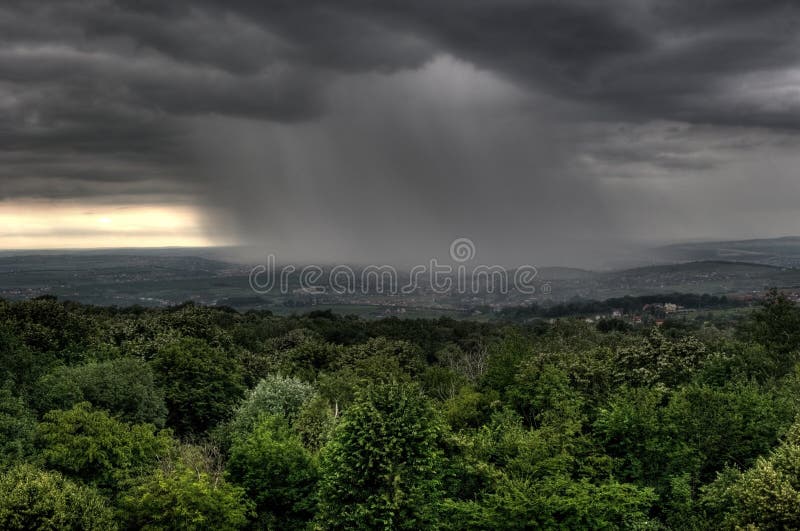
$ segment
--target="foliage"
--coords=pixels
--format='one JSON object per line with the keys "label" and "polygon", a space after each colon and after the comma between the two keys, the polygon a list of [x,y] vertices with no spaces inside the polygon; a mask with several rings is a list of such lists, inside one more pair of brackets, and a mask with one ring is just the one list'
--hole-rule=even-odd
{"label": "foliage", "polygon": [[33,351],[26,345],[22,341],[10,326],[0,322],[0,383],[19,392],[28,392],[38,377],[46,372],[56,362],[54,354]]}
{"label": "foliage", "polygon": [[31,397],[38,411],[42,414],[54,409],[68,409],[78,402],[88,401],[96,408],[108,411],[126,421],[134,423],[150,422],[158,426],[163,426],[167,411],[162,390],[156,387],[152,370],[150,366],[138,359],[124,357],[103,362],[91,362],[87,364],[71,367],[60,367],[39,380],[36,393]]}
{"label": "foliage", "polygon": [[306,447],[313,451],[317,451],[325,445],[330,438],[336,423],[335,413],[330,406],[327,400],[318,396],[305,403],[292,424],[293,429]]}
{"label": "foliage", "polygon": [[32,449],[32,434],[35,423],[34,417],[21,398],[16,396],[8,389],[0,388],[0,469],[20,460],[30,454]]}
{"label": "foliage", "polygon": [[579,422],[581,418],[582,399],[579,393],[571,388],[568,376],[563,370],[548,364],[542,365],[532,362],[525,362],[519,367],[515,380],[509,387],[507,394],[509,400],[523,416],[528,424],[536,427],[546,424],[573,422]]}
{"label": "foliage", "polygon": [[[291,529],[398,528],[429,529],[779,529],[799,527],[800,309],[775,290],[758,309],[711,323],[705,313],[655,326],[565,318],[528,321],[529,317],[596,307],[578,302],[482,317],[485,321],[443,319],[361,319],[325,311],[282,317],[263,310],[244,313],[189,304],[163,309],[92,307],[46,298],[19,302],[0,301],[0,528]],[[613,300],[614,308],[641,310],[642,303],[680,301],[727,308],[738,302],[677,294]]]}
{"label": "foliage", "polygon": [[751,315],[751,318],[742,325],[739,330],[740,335],[748,339],[769,346],[770,350],[782,355],[797,350],[800,343],[800,311],[795,304],[788,300],[786,296],[775,289],[771,289],[768,293],[761,307]]}
{"label": "foliage", "polygon": [[316,463],[310,451],[305,448],[297,435],[293,433],[283,417],[277,416],[262,417],[251,433],[235,441],[231,449],[228,470],[232,481],[243,487],[255,503],[259,519],[266,528],[294,528],[301,529],[313,517],[317,475]]}
{"label": "foliage", "polygon": [[446,400],[443,404],[444,415],[450,427],[454,429],[477,428],[487,421],[492,411],[500,402],[496,392],[489,391],[483,394],[471,386],[465,385],[458,390],[457,394]]}
{"label": "foliage", "polygon": [[470,492],[461,489],[444,503],[447,527],[456,528],[464,521],[473,529],[588,529],[599,528],[622,529],[647,527],[649,520],[647,513],[656,496],[652,489],[639,487],[630,483],[622,483],[609,476],[600,462],[593,463],[579,431],[574,426],[571,432],[545,427],[533,430],[527,428],[516,413],[507,410],[493,416],[492,420],[472,435],[462,436],[461,444],[466,458],[459,468],[473,471],[473,478],[459,478],[461,484],[475,483],[477,488]]}
{"label": "foliage", "polygon": [[165,391],[165,398],[168,408],[167,425],[171,427],[180,435],[204,432],[230,416],[233,405],[239,400],[244,392],[243,378],[239,367],[233,358],[227,355],[224,350],[210,345],[202,339],[184,338],[168,345],[159,351],[153,362],[153,368],[157,376],[157,381]]}
{"label": "foliage", "polygon": [[243,401],[236,409],[232,419],[230,429],[234,436],[248,434],[259,422],[264,417],[276,415],[286,419],[291,422],[298,416],[304,405],[316,396],[316,391],[313,385],[304,382],[294,377],[285,377],[276,374],[268,376],[260,381],[253,390],[249,391]]}
{"label": "foliage", "polygon": [[706,348],[704,344],[692,337],[682,338],[676,341],[667,338],[655,327],[646,338],[637,344],[619,350],[614,363],[619,368],[615,378],[621,383],[628,383],[634,385],[648,385],[663,384],[669,386],[674,385],[691,378],[701,365],[706,356]]}
{"label": "foliage", "polygon": [[800,308],[790,301],[781,293],[774,289],[769,291],[763,304],[738,330],[741,338],[766,346],[766,356],[773,368],[773,373],[778,377],[789,372],[800,359]]}
{"label": "foliage", "polygon": [[497,485],[497,490],[488,497],[482,511],[473,516],[476,527],[484,529],[640,529],[653,527],[646,513],[656,497],[652,490],[614,481],[596,485],[586,480],[575,481],[566,476],[553,476],[540,481],[504,477]]}
{"label": "foliage", "polygon": [[223,478],[208,470],[203,462],[182,459],[156,469],[152,474],[139,478],[134,485],[120,496],[120,507],[126,526],[131,529],[154,530],[184,529],[189,530],[233,530],[242,528],[247,524],[252,505],[241,488],[230,484]]}
{"label": "foliage", "polygon": [[622,386],[599,411],[593,427],[597,435],[597,439],[604,447],[609,455],[615,458],[616,462],[615,470],[618,477],[628,481],[638,480],[647,485],[655,484],[662,475],[668,463],[671,441],[663,436],[663,428],[662,407],[668,394],[665,388],[643,388]]}
{"label": "foliage", "polygon": [[125,480],[154,466],[158,459],[169,454],[174,444],[167,431],[158,432],[153,425],[145,424],[129,425],[109,416],[106,412],[93,410],[89,403],[83,402],[66,411],[57,410],[46,413],[43,422],[36,426],[35,435],[40,461],[48,467],[58,470],[71,477],[106,488],[113,488]]}
{"label": "foliage", "polygon": [[436,518],[437,499],[440,495],[441,481],[439,475],[441,454],[437,444],[441,428],[436,413],[415,385],[382,384],[370,387],[359,393],[355,403],[346,411],[330,443],[324,448],[322,456],[319,512],[318,517],[321,525],[328,529],[367,528],[419,529],[431,526]]}
{"label": "foliage", "polygon": [[19,465],[0,475],[0,528],[6,530],[69,530],[104,531],[113,530],[118,527],[114,517],[114,512],[106,500],[93,489],[70,481],[57,472],[40,470],[30,465]]}
{"label": "foliage", "polygon": [[800,525],[800,424],[795,424],[788,433],[779,446],[766,456],[759,457],[753,466],[744,472],[721,475],[717,482],[722,484],[707,491],[709,499],[722,499],[727,513],[726,518],[728,524],[733,524],[742,528],[769,529],[794,529]]}
{"label": "foliage", "polygon": [[354,345],[347,349],[336,359],[332,365],[334,369],[350,365],[356,365],[358,361],[362,361],[372,358],[382,360],[395,360],[402,371],[415,375],[421,373],[425,366],[425,361],[421,349],[409,341],[397,340],[391,340],[381,337],[369,339],[366,343]]}

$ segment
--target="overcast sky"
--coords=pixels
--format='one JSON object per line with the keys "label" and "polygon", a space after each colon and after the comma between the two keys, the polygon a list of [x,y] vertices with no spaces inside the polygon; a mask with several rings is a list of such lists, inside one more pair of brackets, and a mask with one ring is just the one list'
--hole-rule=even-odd
{"label": "overcast sky", "polygon": [[446,254],[450,240],[470,237],[484,262],[584,265],[608,259],[628,244],[800,234],[800,9],[789,2],[766,0],[667,1],[663,0],[337,0],[319,1],[3,0],[0,11],[0,248],[248,243],[291,260],[413,261]]}

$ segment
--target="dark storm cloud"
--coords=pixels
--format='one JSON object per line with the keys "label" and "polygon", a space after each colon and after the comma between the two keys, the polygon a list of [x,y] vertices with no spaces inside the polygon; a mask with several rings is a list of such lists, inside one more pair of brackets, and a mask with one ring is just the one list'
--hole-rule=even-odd
{"label": "dark storm cloud", "polygon": [[[616,0],[602,3],[588,0],[406,1],[211,1],[154,3],[136,1],[42,2],[10,2],[0,13],[3,47],[0,64],[3,79],[12,83],[42,85],[100,95],[137,108],[179,114],[218,113],[280,120],[309,119],[320,112],[318,95],[332,74],[416,68],[436,54],[448,53],[521,83],[552,91],[562,97],[586,100],[647,118],[730,123],[728,96],[720,85],[729,76],[797,65],[798,58],[798,9],[790,2],[750,0],[687,2]],[[750,110],[746,119],[771,125],[778,119],[769,112]],[[798,117],[794,114],[779,121],[788,125]]]}
{"label": "dark storm cloud", "polygon": [[[293,46],[293,59],[336,70],[349,69],[390,69],[411,66],[425,54],[444,51],[529,86],[597,105],[637,119],[679,119],[693,122],[797,127],[798,108],[788,115],[762,108],[755,102],[748,107],[726,90],[725,82],[737,75],[797,65],[800,54],[797,31],[800,12],[791,2],[749,0],[693,2],[622,0],[605,1],[467,1],[459,0],[384,2],[348,0],[337,2],[206,2],[210,9],[224,9],[261,24]],[[411,35],[429,46],[400,47],[403,35]]]}
{"label": "dark storm cloud", "polygon": [[0,5],[0,197],[145,198],[186,199],[223,208],[232,230],[256,241],[274,230],[324,239],[353,248],[359,245],[326,232],[350,234],[370,247],[402,216],[409,243],[430,232],[444,239],[461,229],[489,238],[516,226],[523,246],[547,240],[540,227],[549,225],[584,242],[631,225],[615,213],[624,199],[637,200],[651,210],[646,190],[618,183],[678,177],[673,200],[699,195],[684,178],[720,183],[720,171],[756,171],[738,156],[746,152],[771,153],[782,177],[800,125],[800,10],[794,2],[767,0],[707,0],[700,2],[656,0],[336,0],[173,0],[7,0]]}

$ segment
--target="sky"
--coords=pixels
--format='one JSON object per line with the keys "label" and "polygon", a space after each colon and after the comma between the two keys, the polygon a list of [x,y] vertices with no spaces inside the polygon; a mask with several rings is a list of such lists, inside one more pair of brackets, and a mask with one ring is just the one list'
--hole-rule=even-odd
{"label": "sky", "polygon": [[412,262],[446,254],[450,241],[464,237],[475,242],[478,260],[505,264],[588,265],[613,259],[632,246],[689,240],[769,237],[800,234],[800,5],[774,0],[705,0],[694,2],[659,0],[283,0],[173,0],[4,0],[0,6],[0,249],[161,246],[247,245],[293,261]]}

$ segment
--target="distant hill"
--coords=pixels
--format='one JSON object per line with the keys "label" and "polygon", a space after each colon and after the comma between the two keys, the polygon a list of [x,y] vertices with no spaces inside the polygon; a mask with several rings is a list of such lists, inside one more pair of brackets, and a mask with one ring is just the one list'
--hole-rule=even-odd
{"label": "distant hill", "polygon": [[692,276],[697,275],[713,275],[726,276],[749,275],[771,275],[792,269],[775,265],[735,261],[713,260],[702,260],[690,262],[671,264],[663,264],[638,267],[602,274],[608,276],[618,276],[641,277],[653,275],[674,274],[680,274]]}
{"label": "distant hill", "polygon": [[596,277],[598,294],[617,296],[628,294],[640,294],[673,292],[718,294],[725,293],[762,291],[773,286],[788,288],[800,286],[800,269],[765,264],[714,260],[675,264],[648,266],[600,274]]}
{"label": "distant hill", "polygon": [[542,267],[538,269],[538,275],[541,279],[550,280],[565,280],[588,279],[597,275],[597,273],[595,272],[583,269],[566,267]]}
{"label": "distant hill", "polygon": [[657,258],[668,261],[681,262],[718,260],[744,262],[772,265],[786,267],[800,267],[800,237],[792,236],[787,237],[768,239],[756,239],[732,241],[680,243],[657,248],[655,252]]}

